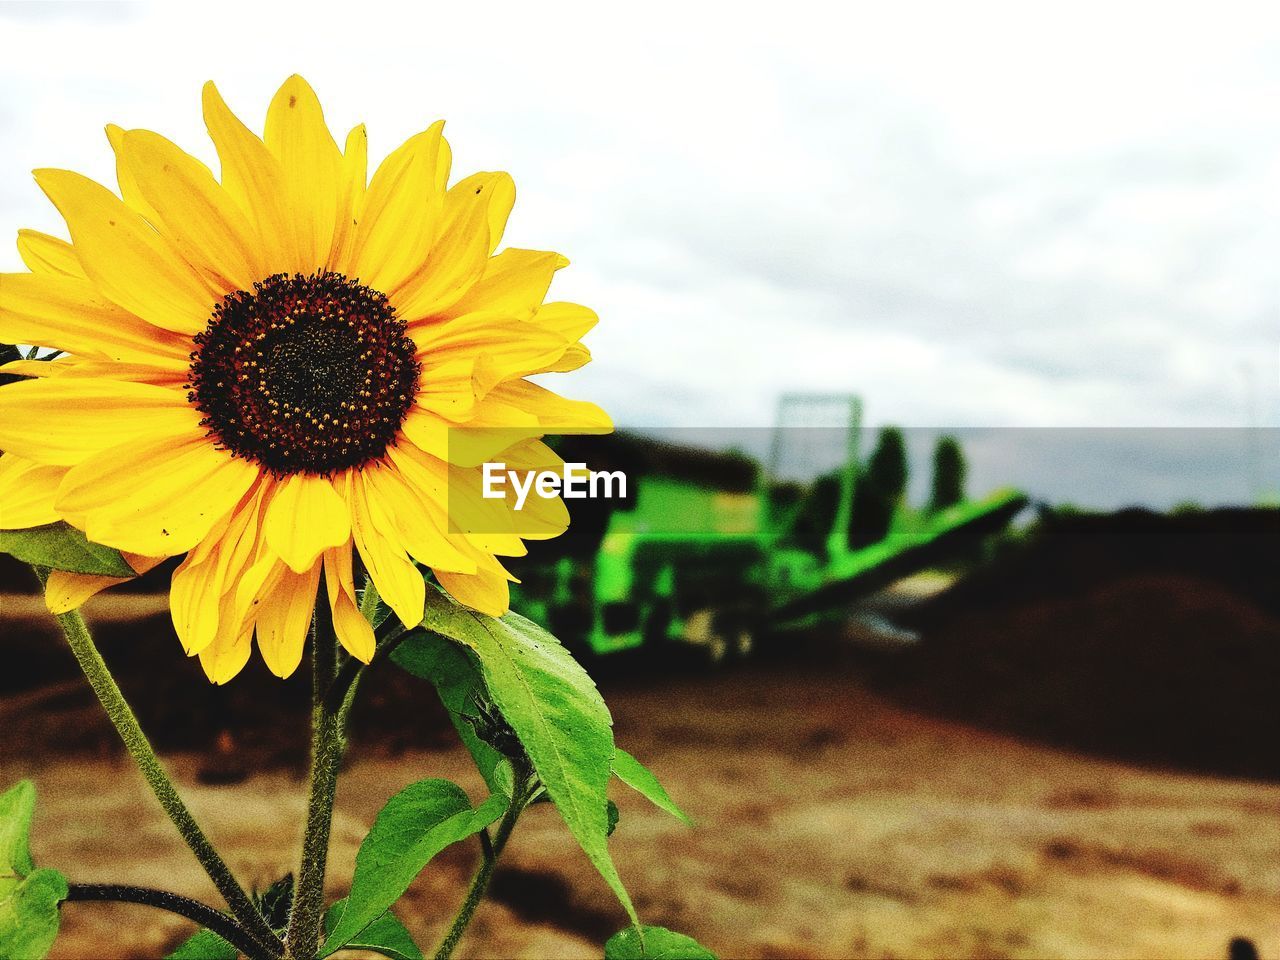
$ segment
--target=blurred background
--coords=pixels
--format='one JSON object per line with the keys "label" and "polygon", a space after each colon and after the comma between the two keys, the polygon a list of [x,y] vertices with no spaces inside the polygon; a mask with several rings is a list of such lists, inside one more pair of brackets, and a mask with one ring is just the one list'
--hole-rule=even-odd
{"label": "blurred background", "polygon": [[[444,116],[457,174],[508,169],[520,191],[505,243],[569,255],[551,295],[598,309],[590,366],[549,386],[602,404],[628,433],[583,455],[626,464],[647,481],[615,513],[575,509],[574,535],[524,562],[523,610],[551,622],[589,664],[615,715],[618,742],[651,766],[699,824],[692,832],[625,795],[613,850],[644,919],[686,931],[727,957],[1116,957],[1280,955],[1280,597],[1280,278],[1280,12],[1268,4],[752,4],[328,6],[0,2],[0,197],[5,227],[66,231],[28,175],[34,167],[65,167],[114,183],[104,123],[158,130],[216,167],[199,115],[199,86],[210,78],[254,130],[283,77],[299,71],[315,86],[335,132],[368,123],[373,158]],[[108,661],[232,865],[261,888],[292,868],[305,765],[307,678],[278,682],[256,660],[227,688],[211,688],[171,635],[163,569],[87,605]],[[121,752],[21,566],[0,557],[6,667],[0,674],[0,783],[31,775],[40,789],[35,856],[81,880],[143,883],[213,897]],[[624,917],[549,809],[524,818],[460,955],[593,956]],[[371,819],[391,792],[426,775],[481,789],[429,689],[387,668],[364,689],[334,835],[335,897]],[[139,908],[73,904],[54,956],[99,956],[126,925],[142,932],[120,955],[158,957],[186,935],[180,921]],[[429,943],[460,897],[477,850],[452,848],[412,888],[401,912]],[[636,533],[647,515],[671,520],[730,552],[610,554],[607,532]],[[686,573],[702,563],[726,575],[716,584]],[[22,269],[10,245],[0,269]]]}

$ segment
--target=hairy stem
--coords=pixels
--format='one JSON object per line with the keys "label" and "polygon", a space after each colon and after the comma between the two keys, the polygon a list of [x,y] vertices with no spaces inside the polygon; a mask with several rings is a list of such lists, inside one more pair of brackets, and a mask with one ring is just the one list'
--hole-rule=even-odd
{"label": "hairy stem", "polygon": [[253,960],[267,960],[278,955],[267,951],[231,917],[201,902],[166,891],[131,885],[70,883],[68,887],[67,902],[121,902],[145,905],[182,916],[213,932]]}
{"label": "hairy stem", "polygon": [[[237,920],[261,946],[261,951],[278,957],[280,942],[199,826],[181,798],[97,649],[86,624],[79,612],[74,610],[55,616],[78,663],[131,756],[162,807],[210,878]],[[36,570],[42,584],[48,577],[43,571]]]}
{"label": "hairy stem", "polygon": [[320,938],[323,916],[323,898],[327,858],[338,773],[345,747],[343,724],[338,712],[327,708],[324,694],[331,687],[335,670],[335,637],[327,604],[323,597],[317,606],[312,628],[313,674],[312,691],[313,695],[310,791],[298,882],[285,941],[285,956],[291,960],[314,960]]}
{"label": "hairy stem", "polygon": [[473,877],[464,900],[452,923],[448,932],[434,954],[435,960],[448,960],[464,934],[486,892],[498,859],[519,817],[536,787],[525,777],[518,777],[515,791],[510,804],[493,837],[489,838],[487,832],[481,834],[481,841],[483,854],[481,862]]}
{"label": "hairy stem", "polygon": [[371,576],[366,576],[365,582],[360,601],[360,612],[371,625],[374,621],[380,597],[379,592]]}
{"label": "hairy stem", "polygon": [[410,632],[400,623],[389,618],[377,631],[376,636],[378,643],[370,662],[365,664],[354,658],[348,659],[336,675],[325,696],[325,708],[333,712],[342,712],[344,719],[353,694],[365,670],[386,658]]}

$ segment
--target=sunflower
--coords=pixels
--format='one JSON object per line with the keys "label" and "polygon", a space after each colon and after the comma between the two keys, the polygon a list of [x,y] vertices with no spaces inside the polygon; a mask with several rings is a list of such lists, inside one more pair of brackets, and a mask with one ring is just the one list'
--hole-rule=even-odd
{"label": "sunflower", "polygon": [[[486,455],[531,465],[558,462],[538,438],[549,432],[608,431],[608,418],[593,404],[565,399],[524,378],[575,369],[591,358],[579,340],[597,321],[591,309],[571,303],[544,303],[554,273],[568,262],[557,253],[509,248],[495,254],[514,201],[514,184],[506,173],[477,173],[448,186],[451,160],[441,121],[409,139],[367,176],[365,128],[356,126],[339,149],[308,83],[294,75],[271,100],[261,139],[235,117],[211,82],[203,90],[203,116],[219,157],[222,177],[153,131],[106,128],[116,159],[119,195],[72,171],[37,169],[35,179],[66,221],[71,241],[19,230],[18,249],[30,272],[0,276],[0,340],[62,350],[57,360],[18,360],[2,368],[25,378],[0,388],[0,527],[13,530],[65,520],[95,542],[116,548],[139,574],[170,557],[186,555],[172,576],[170,605],[177,636],[215,683],[225,682],[243,669],[255,641],[269,669],[284,678],[299,665],[316,597],[326,598],[338,638],[351,655],[367,662],[375,648],[372,628],[359,611],[356,586],[364,571],[395,615],[409,628],[424,616],[424,567],[460,602],[495,616],[507,610],[509,575],[498,558],[524,554],[524,540],[556,536],[569,522],[560,500],[541,500],[516,523],[466,533],[450,522],[449,491],[468,488]],[[45,598],[55,612],[70,609],[117,580],[54,571]]]}

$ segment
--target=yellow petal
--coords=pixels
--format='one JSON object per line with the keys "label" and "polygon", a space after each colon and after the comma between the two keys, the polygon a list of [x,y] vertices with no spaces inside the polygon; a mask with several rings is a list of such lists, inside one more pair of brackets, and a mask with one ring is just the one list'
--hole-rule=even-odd
{"label": "yellow petal", "polygon": [[351,540],[325,553],[324,564],[326,585],[335,632],[341,644],[355,658],[366,663],[370,662],[375,651],[376,641],[372,626],[359,611],[352,573],[353,555]]}
{"label": "yellow petal", "polygon": [[199,269],[209,281],[225,292],[251,288],[252,283],[267,275],[257,255],[257,243],[249,221],[204,165],[161,136],[146,130],[134,130],[125,133],[121,150],[121,162],[131,173],[154,213],[156,225],[189,263]]}
{"label": "yellow petal", "polygon": [[518,533],[519,513],[513,511],[517,493],[507,484],[505,498],[484,497],[484,479],[482,471],[476,468],[449,467],[448,502],[449,529],[472,534],[505,536]]}
{"label": "yellow petal", "polygon": [[147,555],[176,555],[191,549],[234,508],[259,476],[256,467],[214,447],[209,439],[198,435],[187,440],[179,436],[161,436],[117,446],[96,455],[68,472],[54,501],[57,510],[95,542]]}
{"label": "yellow petal", "polygon": [[518,534],[485,533],[472,533],[465,535],[465,539],[479,551],[500,556],[513,557],[522,557],[528,554],[528,549]]}
{"label": "yellow petal", "polygon": [[349,272],[348,266],[354,247],[359,216],[367,186],[367,133],[363,125],[359,125],[348,134],[343,154],[337,212],[332,245],[328,260],[329,269],[345,274]]}
{"label": "yellow petal", "polygon": [[242,571],[233,589],[229,590],[220,613],[234,620],[242,620],[253,615],[268,598],[276,582],[289,569],[267,545],[262,521],[271,498],[279,484],[264,479],[262,485],[264,492],[256,515],[250,526],[255,535],[241,542],[247,545],[247,550],[236,558]]}
{"label": "yellow petal", "polygon": [[193,335],[205,327],[218,297],[202,282],[169,241],[160,236],[142,217],[103,187],[73,172],[46,169],[35,172],[37,182],[65,218],[85,273],[103,294],[120,306],[160,328]]}
{"label": "yellow petal", "polygon": [[554,302],[541,305],[537,310],[532,322],[547,329],[553,330],[572,342],[578,341],[598,323],[598,315],[588,307],[568,302]]}
{"label": "yellow petal", "polygon": [[401,426],[401,433],[406,440],[417,448],[443,460],[449,457],[449,423],[435,413],[421,407],[414,406],[409,409]]}
{"label": "yellow petal", "polygon": [[[559,497],[548,497],[529,496],[517,519],[519,535],[526,539],[537,540],[550,539],[562,534],[569,526],[570,516],[564,501]],[[539,440],[529,439],[516,444],[503,451],[501,455],[508,468],[522,472],[546,470],[561,472],[564,465],[563,460]]]}
{"label": "yellow petal", "polygon": [[104,360],[88,360],[73,356],[64,355],[50,360],[22,360],[12,361],[0,366],[0,373],[9,373],[28,378],[45,378],[63,376],[78,379],[97,379],[143,383],[174,389],[181,388],[188,378],[189,373],[185,370]]}
{"label": "yellow petal", "polygon": [[443,570],[435,572],[438,581],[450,595],[461,603],[487,615],[498,617],[506,613],[509,607],[509,591],[507,578],[491,571],[482,571],[475,574],[461,574]]}
{"label": "yellow petal", "polygon": [[219,155],[222,186],[236,201],[245,215],[256,227],[263,258],[268,270],[286,272],[306,272],[314,268],[315,264],[307,264],[299,251],[296,226],[291,218],[284,172],[280,163],[263,142],[244,125],[228,108],[213,83],[209,81],[203,88],[203,109],[206,126]]}
{"label": "yellow petal", "polygon": [[126,163],[124,157],[124,141],[126,131],[117,125],[108,123],[106,130],[109,142],[116,157],[116,174],[121,197],[127,205],[151,223],[157,223],[156,214],[143,194],[132,169]]}
{"label": "yellow petal", "polygon": [[545,298],[555,271],[567,265],[568,260],[556,253],[518,249],[508,249],[488,260],[482,278],[470,288],[462,298],[442,313],[446,317],[456,317],[471,313],[484,313],[525,320],[530,319]]}
{"label": "yellow petal", "polygon": [[489,398],[475,407],[474,415],[467,425],[451,425],[447,427],[443,454],[429,449],[414,440],[415,434],[408,429],[410,424],[422,421],[412,410],[403,426],[407,436],[416,446],[455,465],[471,468],[491,459],[512,445],[526,439],[540,436],[545,432],[534,415],[511,405]]}
{"label": "yellow petal", "polygon": [[252,645],[253,623],[249,622],[243,629],[222,631],[215,640],[199,653],[201,665],[210,681],[216,684],[225,684],[235,677],[247,663],[251,653]]}
{"label": "yellow petal", "polygon": [[580,343],[575,343],[569,347],[558,361],[547,366],[542,372],[569,372],[580,368],[590,362],[592,356],[589,350]]}
{"label": "yellow petal", "polygon": [[564,434],[602,434],[612,432],[613,424],[607,413],[596,404],[584,401],[570,400],[527,380],[514,380],[499,385],[491,391],[490,398],[506,403],[533,414],[547,433]]}
{"label": "yellow petal", "polygon": [[459,357],[440,359],[427,356],[420,359],[422,370],[416,402],[422,408],[454,422],[465,420],[472,410],[478,398],[475,379],[477,358]]}
{"label": "yellow petal", "polygon": [[[80,574],[57,570],[51,570],[46,584],[45,599],[47,608],[55,615],[68,612],[81,606],[90,598],[105,589],[118,584],[128,582],[131,578],[121,578]],[[126,554],[125,559],[138,575],[148,572],[166,558],[148,558],[133,554]]]}
{"label": "yellow petal", "polygon": [[419,571],[409,559],[392,523],[366,491],[362,474],[353,471],[348,474],[347,498],[351,509],[353,539],[362,559],[382,598],[408,628],[416,627],[422,620],[425,601],[425,584]]}
{"label": "yellow petal", "polygon": [[382,161],[375,172],[367,190],[360,216],[351,273],[369,286],[384,291],[398,288],[426,258],[436,234],[443,206],[444,189],[441,174],[447,179],[446,146],[442,138],[443,120],[413,137]]}
{"label": "yellow petal", "polygon": [[33,273],[87,279],[72,245],[66,241],[34,230],[19,229],[17,247],[22,260]]}
{"label": "yellow petal", "polygon": [[168,439],[186,434],[204,441],[199,414],[178,391],[149,384],[66,377],[55,377],[39,380],[26,380],[0,387],[0,449],[46,464],[72,466],[101,451],[141,438],[160,435]]}
{"label": "yellow petal", "polygon": [[[559,362],[572,344],[557,332],[521,320],[488,314],[472,314],[434,325],[411,328],[411,334],[417,346],[419,358],[424,361],[446,362],[450,360],[483,355],[488,365],[484,379],[489,382],[476,383],[481,396],[497,382],[544,371]],[[429,380],[429,369],[424,372]]]}
{"label": "yellow petal", "polygon": [[0,529],[10,530],[27,528],[56,522],[61,518],[53,507],[54,494],[66,470],[61,467],[43,465],[8,453],[0,457]]}
{"label": "yellow petal", "polygon": [[9,374],[23,378],[45,378],[58,375],[62,372],[72,369],[78,365],[77,358],[66,356],[47,361],[19,359],[0,365],[0,374]]}
{"label": "yellow petal", "polygon": [[482,276],[492,247],[491,233],[495,219],[503,226],[514,198],[514,185],[509,175],[502,173],[481,173],[465,179],[449,190],[444,201],[440,230],[425,261],[391,296],[399,314],[407,320],[433,316],[454,303]]}
{"label": "yellow petal", "polygon": [[309,625],[315,606],[321,564],[317,562],[305,572],[284,571],[275,584],[268,598],[259,609],[256,622],[258,647],[265,662],[272,673],[281,678],[289,677],[297,668],[302,658]]}
{"label": "yellow petal", "polygon": [[425,513],[437,529],[447,532],[451,546],[469,560],[466,567],[451,563],[444,568],[466,573],[474,572],[485,560],[485,553],[500,553],[511,556],[523,556],[527,551],[514,533],[517,524],[511,511],[516,494],[511,490],[506,501],[481,498],[481,471],[453,467],[408,444],[388,450],[393,463],[419,505],[417,512]]}
{"label": "yellow petal", "polygon": [[287,197],[291,214],[296,224],[300,258],[313,270],[326,264],[332,243],[339,193],[339,182],[342,159],[339,149],[325,123],[320,104],[313,90],[299,75],[293,75],[286,80],[274,97],[268,109],[263,139],[284,170]]}
{"label": "yellow petal", "polygon": [[512,444],[530,437],[542,436],[543,431],[534,415],[506,403],[485,401],[473,410],[474,427],[451,424],[436,414],[418,406],[411,408],[401,426],[402,436],[414,447],[441,460],[467,467],[477,466]]}
{"label": "yellow petal", "polygon": [[103,590],[115,585],[127,582],[132,578],[120,578],[105,576],[79,574],[60,570],[51,570],[45,588],[45,600],[48,610],[55,615],[68,612],[81,606],[89,599]]}
{"label": "yellow petal", "polygon": [[184,371],[189,367],[190,341],[146,323],[102,296],[88,280],[44,274],[0,273],[0,342],[37,344],[61,349],[86,357],[144,363]]}
{"label": "yellow petal", "polygon": [[171,617],[178,637],[188,655],[198,653],[216,639],[225,619],[235,625],[231,632],[239,632],[243,610],[237,610],[223,618],[226,597],[236,590],[246,567],[250,564],[259,534],[258,526],[263,488],[260,484],[238,504],[232,513],[215,524],[197,546],[189,552],[171,578],[170,601]]}
{"label": "yellow petal", "polygon": [[398,538],[416,562],[429,566],[440,566],[447,569],[470,572],[476,569],[475,561],[461,552],[452,542],[446,531],[447,518],[444,510],[420,494],[419,488],[409,483],[398,467],[378,463],[363,470],[363,484],[365,492],[373,504],[370,509],[371,515],[385,517],[394,525]]}
{"label": "yellow petal", "polygon": [[459,187],[473,180],[478,181],[474,185],[476,194],[481,193],[480,186],[489,192],[488,214],[489,254],[493,253],[500,243],[516,198],[516,191],[514,181],[509,174],[499,172],[477,174],[460,182]]}
{"label": "yellow petal", "polygon": [[331,482],[324,477],[296,474],[281,483],[267,510],[264,529],[268,544],[297,574],[310,570],[323,552],[346,541],[351,534],[348,505],[335,491]]}

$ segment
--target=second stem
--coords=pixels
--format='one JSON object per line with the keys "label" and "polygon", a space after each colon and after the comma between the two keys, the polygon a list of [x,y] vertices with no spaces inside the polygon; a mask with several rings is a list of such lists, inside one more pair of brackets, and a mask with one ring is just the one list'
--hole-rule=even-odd
{"label": "second stem", "polygon": [[310,791],[298,882],[285,941],[285,960],[314,960],[322,929],[325,875],[338,773],[346,744],[341,712],[326,708],[325,694],[333,680],[336,662],[336,642],[327,604],[321,598],[313,621],[312,642],[313,660],[312,735]]}

